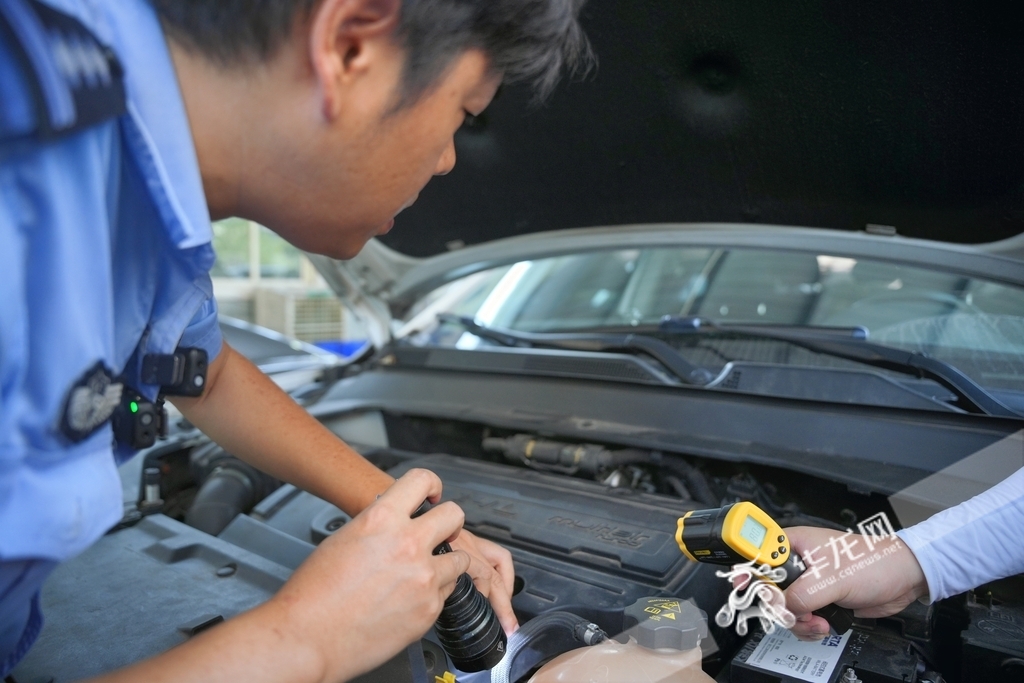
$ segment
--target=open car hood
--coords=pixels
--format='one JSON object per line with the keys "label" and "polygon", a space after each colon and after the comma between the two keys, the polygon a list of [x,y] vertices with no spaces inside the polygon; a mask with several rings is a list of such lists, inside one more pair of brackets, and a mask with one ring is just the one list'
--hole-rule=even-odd
{"label": "open car hood", "polygon": [[[483,270],[522,261],[595,250],[665,246],[765,248],[822,253],[897,262],[906,265],[960,272],[966,276],[1003,281],[1024,287],[1024,235],[979,245],[954,244],[889,235],[876,235],[824,229],[735,224],[656,224],[573,229],[517,236],[481,244],[422,259],[405,256],[372,239],[356,257],[346,262],[312,254],[308,256],[345,305],[363,322],[371,342],[378,348],[406,331],[395,318],[403,315],[419,297],[453,280]],[[439,298],[405,325],[411,331],[444,309],[448,302]],[[461,293],[457,290],[449,293],[457,298]]]}
{"label": "open car hood", "polygon": [[[991,1],[899,6],[879,0],[850,4],[833,0],[753,6],[733,0],[699,0],[695,2],[588,0],[581,17],[600,64],[584,81],[564,82],[547,103],[536,107],[525,87],[505,87],[486,112],[456,134],[458,161],[455,172],[432,181],[386,236],[345,265],[316,259],[321,271],[350,304],[360,296],[383,294],[420,259],[515,235],[593,226],[643,226],[662,223],[719,223],[797,226],[852,231],[886,225],[906,237],[967,244],[1000,242],[1024,232],[1024,48],[1024,11]],[[363,301],[355,307],[365,319],[371,308]],[[997,247],[1020,253],[1020,244]]]}

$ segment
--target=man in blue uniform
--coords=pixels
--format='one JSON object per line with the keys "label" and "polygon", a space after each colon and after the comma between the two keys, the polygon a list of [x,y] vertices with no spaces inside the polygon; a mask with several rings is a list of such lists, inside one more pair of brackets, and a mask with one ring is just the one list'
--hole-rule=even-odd
{"label": "man in blue uniform", "polygon": [[[532,81],[544,92],[588,51],[576,20],[581,0],[0,0],[0,578],[0,678],[29,650],[41,627],[39,587],[56,564],[82,551],[122,517],[117,463],[132,455],[132,418],[123,411],[164,395],[219,444],[266,472],[325,498],[358,517],[318,549],[273,600],[159,657],[113,675],[111,679],[341,680],[380,664],[429,628],[458,575],[468,569],[509,631],[517,626],[510,605],[512,569],[508,551],[463,531],[454,542],[458,552],[433,558],[430,550],[461,528],[461,510],[447,503],[414,520],[409,517],[423,500],[441,494],[438,478],[419,470],[394,483],[316,422],[220,337],[208,271],[214,260],[209,219],[240,215],[268,226],[302,249],[344,258],[356,254],[370,237],[384,233],[432,175],[449,172],[455,162],[452,136],[465,116],[483,111],[503,78]],[[395,621],[376,609],[382,603],[403,604],[403,618]],[[182,358],[204,369],[180,386]],[[113,448],[112,416],[117,417],[119,445]]]}

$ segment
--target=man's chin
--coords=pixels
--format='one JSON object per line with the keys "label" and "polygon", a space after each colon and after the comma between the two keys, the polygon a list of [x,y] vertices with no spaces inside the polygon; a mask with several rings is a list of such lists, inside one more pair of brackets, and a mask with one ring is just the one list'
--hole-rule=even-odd
{"label": "man's chin", "polygon": [[312,248],[304,249],[308,252],[339,260],[348,260],[356,256],[362,249],[365,245],[367,241],[363,241],[356,243],[350,240],[342,243],[319,244]]}
{"label": "man's chin", "polygon": [[392,218],[382,226],[378,231],[376,236],[382,236],[388,233],[393,228],[396,220]]}
{"label": "man's chin", "polygon": [[[363,248],[370,239],[386,234],[394,226],[394,218],[383,224],[373,227],[365,225],[361,228],[350,226],[341,230],[336,226],[311,234],[312,239],[302,239],[301,235],[294,233],[282,236],[295,246],[307,252],[341,260],[347,260],[356,256]],[[336,237],[331,238],[330,232]]]}
{"label": "man's chin", "polygon": [[350,259],[356,256],[370,240],[387,234],[394,227],[395,219],[393,218],[378,228],[364,240],[358,244],[330,245],[328,250],[314,252],[320,253],[335,259],[344,260]]}

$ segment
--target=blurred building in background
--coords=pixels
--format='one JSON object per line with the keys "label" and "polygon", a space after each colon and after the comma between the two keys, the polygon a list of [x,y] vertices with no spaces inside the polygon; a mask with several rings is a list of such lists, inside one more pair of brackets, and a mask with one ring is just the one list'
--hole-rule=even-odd
{"label": "blurred building in background", "polygon": [[211,274],[221,315],[237,318],[263,326],[300,340],[313,343],[365,338],[360,325],[343,307],[302,252],[268,229],[248,220],[232,218],[213,223],[214,241],[217,259]]}

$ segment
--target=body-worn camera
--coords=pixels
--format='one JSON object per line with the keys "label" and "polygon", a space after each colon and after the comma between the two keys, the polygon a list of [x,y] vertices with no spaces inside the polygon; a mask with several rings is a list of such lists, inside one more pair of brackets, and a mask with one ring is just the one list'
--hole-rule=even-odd
{"label": "body-worn camera", "polygon": [[160,386],[160,397],[155,401],[150,401],[126,384],[119,405],[111,416],[115,440],[118,444],[138,450],[152,447],[157,439],[166,435],[167,420],[162,397],[166,395],[195,397],[201,395],[205,389],[208,366],[208,355],[206,351],[198,348],[185,347],[176,349],[172,354],[147,354],[143,359],[141,373],[141,383]]}
{"label": "body-worn camera", "polygon": [[112,426],[115,440],[118,444],[138,450],[151,447],[158,438],[166,435],[166,415],[162,399],[154,402],[148,400],[127,386],[123,389],[121,401],[112,416]]}
{"label": "body-worn camera", "polygon": [[204,349],[187,347],[176,349],[172,354],[147,354],[143,359],[141,377],[143,384],[160,385],[162,395],[195,397],[202,394],[205,388],[208,365],[208,354]]}

